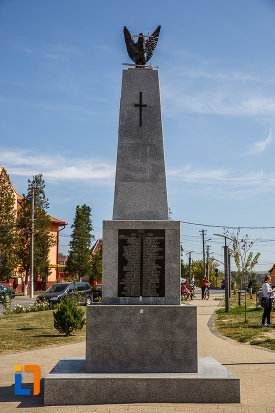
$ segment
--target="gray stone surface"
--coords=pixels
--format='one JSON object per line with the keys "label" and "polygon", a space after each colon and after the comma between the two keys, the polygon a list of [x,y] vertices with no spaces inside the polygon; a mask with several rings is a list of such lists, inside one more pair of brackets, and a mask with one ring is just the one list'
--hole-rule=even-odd
{"label": "gray stone surface", "polygon": [[[103,221],[103,305],[87,307],[86,359],[74,357],[62,359],[45,379],[44,394],[44,405],[66,405],[128,403],[238,403],[240,399],[240,380],[211,357],[197,357],[197,308],[192,306],[180,306],[180,221],[168,221],[168,211],[158,72],[150,69],[130,69],[123,72],[123,78],[121,99],[113,221]],[[161,271],[165,278],[164,296],[158,297],[139,297],[118,297],[118,230],[133,230],[133,234],[121,231],[120,254],[121,295],[125,293],[125,274],[135,287],[133,295],[146,289],[152,294],[163,295],[163,289],[159,293],[158,278]],[[138,103],[140,91],[147,107],[142,110],[143,126],[139,127],[139,108],[133,106]],[[165,234],[156,231],[149,234],[142,230],[164,230]],[[162,258],[165,238],[165,266]],[[125,263],[130,262],[130,270],[125,270]]]}
{"label": "gray stone surface", "polygon": [[[120,110],[118,146],[113,216],[113,220],[168,220],[168,209],[166,183],[161,114],[158,71],[150,69],[129,69],[123,71]],[[142,111],[142,127],[139,126],[139,108],[133,105],[139,103],[139,95],[141,91],[143,103],[148,105]]]}
{"label": "gray stone surface", "polygon": [[121,372],[129,373],[156,372],[197,372],[197,309],[193,306],[130,306],[124,305],[112,306],[103,305],[95,307],[91,306],[87,307],[86,359],[86,372],[112,373]]}
{"label": "gray stone surface", "polygon": [[147,304],[151,305],[156,304],[162,305],[166,304],[171,305],[180,305],[180,221],[117,221],[103,221],[103,265],[102,298],[103,304],[141,304],[138,297],[118,297],[118,229],[165,229],[165,297],[143,297],[142,304]]}
{"label": "gray stone surface", "polygon": [[45,379],[44,394],[44,405],[68,405],[134,403],[240,403],[240,380],[212,357],[199,357],[199,373],[168,373],[126,374],[98,374],[85,372],[85,358],[63,358]]}

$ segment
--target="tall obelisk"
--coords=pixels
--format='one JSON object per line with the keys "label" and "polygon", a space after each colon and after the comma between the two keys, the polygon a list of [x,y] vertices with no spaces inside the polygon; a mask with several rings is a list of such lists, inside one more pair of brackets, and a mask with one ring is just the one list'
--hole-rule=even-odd
{"label": "tall obelisk", "polygon": [[87,306],[86,357],[74,357],[61,359],[45,380],[44,405],[132,403],[235,403],[240,401],[240,380],[211,357],[197,357],[197,308],[191,305],[180,305],[180,222],[169,220],[168,215],[158,72],[145,66],[155,48],[160,27],[145,42],[143,33],[139,35],[136,44],[126,27],[124,31],[128,53],[138,67],[123,72],[113,219],[103,222],[103,262],[102,305]]}
{"label": "tall obelisk", "polygon": [[113,220],[168,220],[168,211],[165,168],[163,142],[161,111],[158,71],[146,68],[123,70],[120,109],[117,160],[113,215]]}
{"label": "tall obelisk", "polygon": [[131,68],[123,71],[120,108],[116,174],[114,198],[113,217],[112,221],[103,221],[103,304],[123,304],[180,305],[180,221],[169,221],[168,212],[167,193],[163,141],[160,93],[158,71],[148,67],[144,68]]}

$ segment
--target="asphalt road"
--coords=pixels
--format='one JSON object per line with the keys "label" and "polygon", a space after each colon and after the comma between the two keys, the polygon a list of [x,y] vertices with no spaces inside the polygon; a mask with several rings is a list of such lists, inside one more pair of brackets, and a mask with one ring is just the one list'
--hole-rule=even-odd
{"label": "asphalt road", "polygon": [[[30,305],[28,304],[34,303],[37,297],[37,295],[35,295],[34,298],[30,298],[29,296],[16,296],[12,301],[12,306],[10,307],[14,308],[15,305],[21,305],[27,307]],[[223,293],[224,293],[224,290],[216,289],[218,290],[212,289],[210,291],[210,295],[214,295],[213,296]],[[200,298],[201,290],[200,288],[196,288],[196,297],[199,298]],[[3,315],[4,308],[0,303],[0,315]]]}
{"label": "asphalt road", "polygon": [[[27,307],[30,305],[28,304],[34,303],[37,297],[35,294],[34,298],[30,298],[29,296],[16,296],[12,301],[11,309],[12,307],[13,309],[15,305],[21,305]],[[4,309],[2,305],[0,303],[0,315],[4,315],[3,314]]]}

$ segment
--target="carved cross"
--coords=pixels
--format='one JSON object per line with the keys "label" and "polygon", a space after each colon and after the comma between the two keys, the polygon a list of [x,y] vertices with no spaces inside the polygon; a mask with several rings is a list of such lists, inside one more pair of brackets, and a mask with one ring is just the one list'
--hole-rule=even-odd
{"label": "carved cross", "polygon": [[139,127],[142,127],[142,109],[143,107],[147,107],[147,104],[143,104],[142,101],[142,92],[139,92],[139,102],[138,104],[134,104],[135,107],[139,107],[140,111],[139,123]]}

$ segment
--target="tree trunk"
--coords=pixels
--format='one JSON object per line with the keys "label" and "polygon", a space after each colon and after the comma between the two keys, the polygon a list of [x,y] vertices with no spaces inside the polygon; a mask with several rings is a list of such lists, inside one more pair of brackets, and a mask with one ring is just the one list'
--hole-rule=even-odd
{"label": "tree trunk", "polygon": [[24,296],[27,296],[28,294],[28,275],[27,273],[25,277],[24,288]]}

